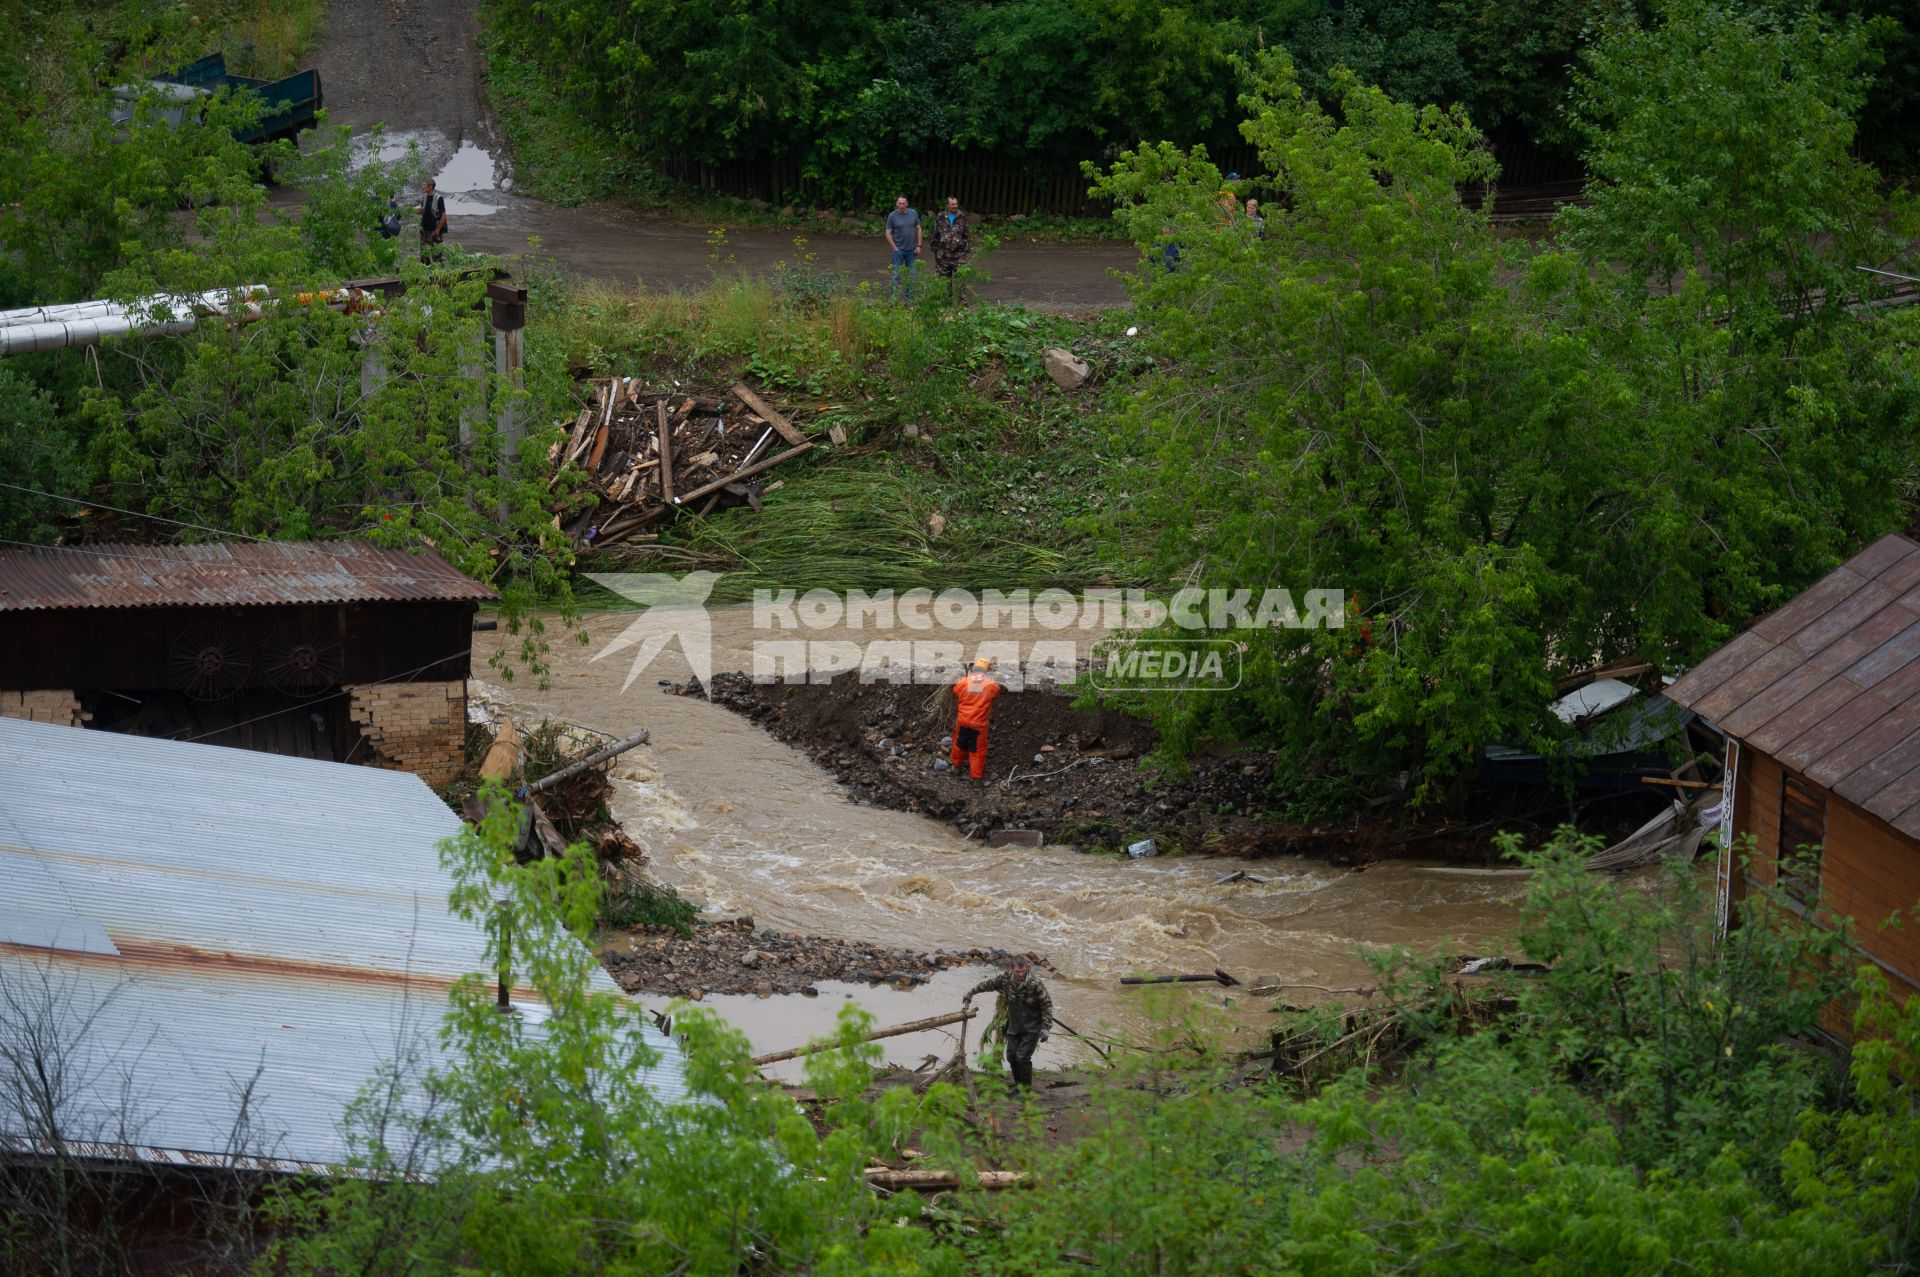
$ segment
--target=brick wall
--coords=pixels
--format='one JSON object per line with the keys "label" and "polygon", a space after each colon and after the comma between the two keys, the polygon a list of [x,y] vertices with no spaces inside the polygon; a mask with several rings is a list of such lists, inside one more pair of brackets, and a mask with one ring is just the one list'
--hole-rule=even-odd
{"label": "brick wall", "polygon": [[83,711],[74,692],[66,689],[47,689],[22,691],[0,690],[0,717],[50,723],[69,726],[81,726],[91,715]]}
{"label": "brick wall", "polygon": [[351,717],[374,752],[372,760],[365,760],[364,749],[353,754],[355,761],[370,761],[376,766],[411,771],[436,788],[452,782],[464,761],[466,694],[465,680],[443,682],[382,683],[349,688]]}

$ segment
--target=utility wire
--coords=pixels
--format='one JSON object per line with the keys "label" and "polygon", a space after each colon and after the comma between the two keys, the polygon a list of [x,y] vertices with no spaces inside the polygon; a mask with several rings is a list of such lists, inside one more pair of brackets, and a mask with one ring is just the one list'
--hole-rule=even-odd
{"label": "utility wire", "polygon": [[[350,695],[353,689],[342,689],[322,694],[304,702],[279,708],[246,720],[239,721],[196,736],[177,738],[183,743],[192,743],[266,719],[310,708],[337,698]],[[355,685],[355,688],[374,686],[392,682],[405,681],[427,669],[471,651],[469,646],[430,661],[413,669]]]}
{"label": "utility wire", "polygon": [[81,498],[52,493],[16,484],[0,481],[0,487],[49,499],[105,509],[117,513],[225,536],[260,542],[269,542],[271,538],[242,533],[236,531],[172,519],[148,513],[121,508],[88,498]]}

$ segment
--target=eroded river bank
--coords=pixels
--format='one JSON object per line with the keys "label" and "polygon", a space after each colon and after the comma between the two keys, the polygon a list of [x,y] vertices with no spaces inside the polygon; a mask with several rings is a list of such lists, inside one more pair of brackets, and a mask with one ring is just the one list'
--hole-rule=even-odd
{"label": "eroded river bank", "polygon": [[[1384,862],[1356,871],[1303,856],[1166,856],[1135,860],[1086,854],[1064,845],[990,847],[926,816],[866,804],[810,758],[744,717],[702,697],[669,694],[663,684],[686,683],[694,674],[677,642],[662,649],[631,680],[632,650],[597,659],[635,614],[606,612],[585,618],[588,644],[556,643],[546,691],[524,676],[489,690],[522,721],[545,714],[620,737],[647,728],[652,742],[624,756],[617,771],[612,811],[651,857],[650,871],[719,917],[752,916],[757,927],[921,952],[978,949],[1041,953],[1055,969],[1050,981],[1061,1017],[1086,1030],[1103,1023],[1123,1033],[1145,1033],[1152,1015],[1140,989],[1122,989],[1119,977],[1140,972],[1229,970],[1245,987],[1189,986],[1183,995],[1217,1007],[1249,1033],[1263,1036],[1271,999],[1247,991],[1287,985],[1296,1001],[1371,982],[1361,947],[1399,945],[1427,954],[1503,952],[1523,878],[1461,874],[1412,859]],[[946,1011],[984,970],[953,968],[910,990],[860,985],[820,990],[825,995],[707,998],[761,1050],[783,1049],[826,1030],[839,1005],[851,997],[887,1024]],[[749,607],[709,608],[713,670],[750,670],[756,636]],[[888,1059],[912,1065],[942,1047],[919,1036],[888,1040]],[[477,666],[514,639],[501,633],[476,635]],[[1040,1056],[1041,1064],[1064,1064],[1078,1053],[1062,1034]],[[663,1007],[669,996],[655,991],[641,1001]]]}

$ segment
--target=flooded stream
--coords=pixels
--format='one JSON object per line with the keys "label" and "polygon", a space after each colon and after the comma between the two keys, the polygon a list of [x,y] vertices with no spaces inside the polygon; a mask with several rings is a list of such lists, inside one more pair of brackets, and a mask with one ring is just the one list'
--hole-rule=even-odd
{"label": "flooded stream", "polygon": [[[1057,847],[992,849],[920,816],[859,805],[810,760],[740,717],[698,698],[665,694],[658,683],[688,679],[690,671],[677,645],[661,652],[624,693],[629,654],[592,661],[630,614],[588,617],[589,647],[557,643],[549,691],[482,678],[521,721],[544,714],[620,736],[645,727],[653,740],[624,758],[613,810],[652,857],[651,871],[718,915],[750,914],[759,926],[923,950],[992,947],[1040,952],[1058,969],[1050,979],[1060,1017],[1084,1030],[1103,1024],[1127,1036],[1149,1027],[1142,991],[1117,984],[1123,974],[1226,969],[1245,986],[1185,985],[1186,995],[1222,1007],[1247,1033],[1263,1035],[1272,996],[1247,996],[1250,988],[1286,985],[1288,999],[1309,1002],[1370,981],[1360,947],[1400,945],[1425,953],[1501,952],[1524,878],[1440,872],[1413,862],[1389,862],[1356,872],[1305,859],[1159,858],[1130,861]],[[949,972],[919,990],[824,989],[821,998],[709,998],[764,1051],[789,1047],[826,1030],[848,992],[886,1025],[950,1010],[979,973]],[[743,606],[711,609],[715,670],[749,668],[750,610]],[[889,1041],[888,1059],[909,1065],[952,1048],[943,1034]],[[1078,1051],[1057,1033],[1040,1060],[1058,1064]],[[481,634],[475,648],[482,657],[513,641],[504,634]],[[1218,882],[1236,869],[1265,881]]]}

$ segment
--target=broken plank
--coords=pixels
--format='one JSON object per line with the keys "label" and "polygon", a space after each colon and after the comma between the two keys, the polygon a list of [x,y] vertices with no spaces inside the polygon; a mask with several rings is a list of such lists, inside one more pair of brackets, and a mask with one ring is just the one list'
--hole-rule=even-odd
{"label": "broken plank", "polygon": [[603,423],[596,432],[593,444],[587,458],[585,468],[591,473],[597,473],[604,457],[610,436],[610,424]]}
{"label": "broken plank", "polygon": [[590,437],[589,431],[595,414],[594,407],[582,408],[570,432],[569,439],[563,455],[568,462],[575,460],[585,448]]}
{"label": "broken plank", "polygon": [[806,438],[785,416],[768,404],[743,383],[736,383],[733,387],[733,392],[747,407],[761,416],[790,444],[797,445],[807,442]]}
{"label": "broken plank", "polygon": [[664,401],[656,401],[657,433],[660,468],[660,477],[663,500],[670,506],[674,503],[672,457],[668,416]]}
{"label": "broken plank", "polygon": [[643,533],[638,531],[638,525],[621,530],[605,538],[597,538],[593,544],[594,549],[626,541],[658,541],[659,533]]}
{"label": "broken plank", "polygon": [[812,449],[813,443],[807,442],[788,449],[744,468],[735,473],[713,481],[688,493],[677,495],[674,500],[674,505],[682,505],[696,498],[717,492],[727,485],[780,464]]}

